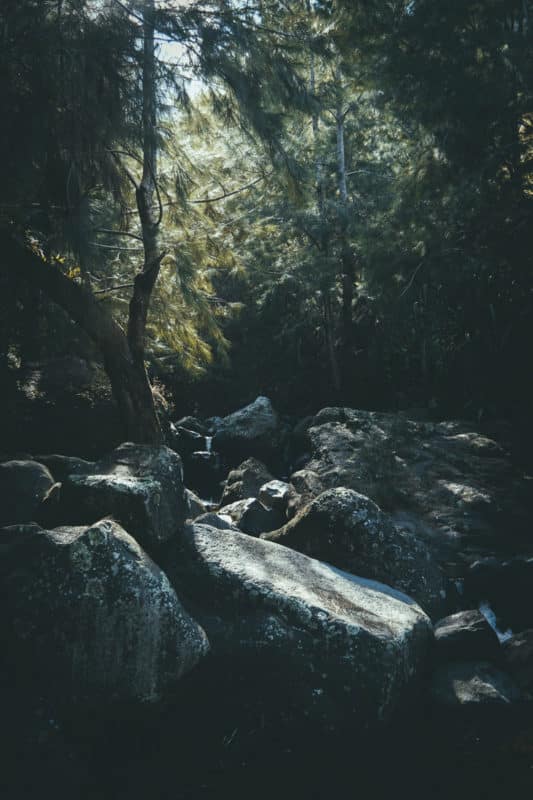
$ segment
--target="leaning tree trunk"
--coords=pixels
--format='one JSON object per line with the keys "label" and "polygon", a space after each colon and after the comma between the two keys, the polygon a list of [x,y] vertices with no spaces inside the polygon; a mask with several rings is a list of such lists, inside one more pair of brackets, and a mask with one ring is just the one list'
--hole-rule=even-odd
{"label": "leaning tree trunk", "polygon": [[141,443],[159,443],[162,439],[161,429],[155,411],[152,392],[144,367],[140,370],[133,358],[125,333],[108,311],[88,290],[62,273],[57,266],[46,261],[16,241],[12,240],[2,246],[2,267],[7,270],[15,270],[31,285],[40,289],[53,301],[63,308],[68,314],[93,340],[102,354],[105,369],[109,377],[114,395],[124,426],[124,432],[127,439]]}
{"label": "leaning tree trunk", "polygon": [[164,254],[158,251],[158,230],[161,220],[162,207],[158,200],[157,177],[156,88],[154,34],[154,0],[146,0],[144,15],[143,113],[143,172],[140,184],[136,186],[136,198],[143,239],[144,257],[143,269],[135,278],[132,298],[130,303],[127,333],[118,325],[104,306],[98,302],[86,286],[76,283],[61,272],[58,267],[27,248],[24,243],[10,236],[2,250],[1,268],[17,270],[33,286],[41,289],[69,315],[94,341],[102,353],[103,361],[124,426],[125,437],[138,443],[157,444],[164,439],[157,416],[151,387],[145,366],[145,332],[150,300]]}
{"label": "leaning tree trunk", "polygon": [[[155,409],[150,385],[145,366],[145,333],[151,295],[159,274],[161,261],[165,254],[158,250],[158,232],[162,216],[162,209],[157,186],[157,123],[154,24],[154,0],[146,0],[144,11],[143,112],[142,118],[143,136],[143,171],[141,181],[136,190],[136,199],[141,227],[144,255],[143,270],[135,277],[133,293],[129,308],[127,338],[131,359],[131,367],[138,376],[138,394],[134,397],[130,395],[122,399],[122,405],[132,402],[136,413],[139,414],[137,439],[156,442],[162,440],[162,433]],[[117,385],[113,390],[117,398],[123,391],[125,377],[119,371]],[[111,365],[108,371],[113,386],[116,365]]]}

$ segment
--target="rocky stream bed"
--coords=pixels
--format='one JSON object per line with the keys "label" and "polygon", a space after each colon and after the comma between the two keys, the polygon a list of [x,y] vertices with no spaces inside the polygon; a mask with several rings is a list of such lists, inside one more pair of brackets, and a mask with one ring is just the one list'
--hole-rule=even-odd
{"label": "rocky stream bed", "polygon": [[279,417],[267,398],[262,398],[224,418],[178,420],[169,427],[168,446],[153,447],[124,443],[96,461],[49,453],[8,453],[0,464],[1,677],[3,766],[0,783],[5,798],[43,797],[118,798],[284,797],[389,796],[494,798],[533,791],[533,601],[532,478],[513,465],[504,447],[463,422],[420,422],[401,415],[329,407],[302,421]]}

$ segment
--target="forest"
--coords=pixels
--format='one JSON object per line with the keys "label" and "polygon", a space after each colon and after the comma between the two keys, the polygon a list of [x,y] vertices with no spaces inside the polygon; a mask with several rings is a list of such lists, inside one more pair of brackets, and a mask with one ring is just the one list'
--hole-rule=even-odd
{"label": "forest", "polygon": [[40,797],[118,798],[282,797],[387,796],[491,798],[533,790],[533,490],[533,3],[528,0],[2,0],[0,7],[0,77],[2,176],[0,195],[0,691],[2,702],[0,785],[7,800]]}

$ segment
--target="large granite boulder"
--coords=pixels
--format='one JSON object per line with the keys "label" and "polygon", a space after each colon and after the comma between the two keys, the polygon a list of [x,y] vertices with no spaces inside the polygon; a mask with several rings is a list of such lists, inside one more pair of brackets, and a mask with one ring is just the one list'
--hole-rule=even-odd
{"label": "large granite boulder", "polygon": [[165,446],[156,447],[126,443],[121,445],[100,461],[95,463],[89,472],[69,474],[63,483],[59,522],[71,524],[90,524],[105,516],[111,516],[119,522],[151,553],[179,532],[188,514],[188,505],[183,482],[183,474],[180,456]]}
{"label": "large granite boulder", "polygon": [[261,537],[280,543],[349,572],[386,583],[416,599],[428,614],[436,617],[445,609],[446,583],[440,568],[435,562],[427,546],[412,533],[394,524],[390,517],[382,512],[377,505],[368,498],[350,489],[336,488],[322,493],[280,529]]}
{"label": "large granite boulder", "polygon": [[384,510],[392,514],[401,525],[427,541],[432,551],[450,575],[462,577],[466,565],[494,551],[494,545],[510,556],[522,550],[531,550],[530,523],[533,504],[531,481],[512,465],[503,448],[493,440],[475,431],[466,423],[449,421],[436,423],[411,420],[400,414],[370,412],[346,408],[325,408],[307,426],[300,467],[313,472],[321,482],[315,491],[342,486],[353,489],[371,498]]}
{"label": "large granite boulder", "polygon": [[221,453],[235,464],[240,460],[251,456],[268,459],[272,458],[280,444],[281,426],[278,416],[268,398],[260,396],[251,404],[217,421],[213,439],[213,449]]}
{"label": "large granite boulder", "polygon": [[11,460],[0,464],[0,525],[13,524],[19,524],[39,520],[47,511],[47,507],[57,499],[60,484],[56,483],[47,467],[40,463],[30,460]]}
{"label": "large granite boulder", "polygon": [[267,708],[274,704],[309,718],[351,721],[360,730],[386,719],[400,703],[423,669],[432,635],[429,619],[413,600],[381,584],[349,575],[277,544],[230,531],[197,524],[186,528],[179,548],[176,542],[166,555],[165,569],[177,590],[207,632],[218,677],[224,675],[240,685],[250,682],[255,700]]}
{"label": "large granite boulder", "polygon": [[226,505],[249,498],[258,498],[261,487],[273,479],[273,477],[262,462],[254,458],[249,458],[230,471],[226,480],[221,500],[221,505]]}
{"label": "large granite boulder", "polygon": [[111,702],[132,703],[153,703],[168,694],[180,677],[191,669],[209,651],[205,632],[186,612],[165,575],[143,551],[136,541],[114,521],[103,520],[89,527],[69,527],[45,530],[36,525],[5,528],[0,531],[0,556],[1,594],[0,618],[2,649],[0,660],[5,686],[43,699],[53,709],[69,709],[74,705],[87,703],[94,707]]}

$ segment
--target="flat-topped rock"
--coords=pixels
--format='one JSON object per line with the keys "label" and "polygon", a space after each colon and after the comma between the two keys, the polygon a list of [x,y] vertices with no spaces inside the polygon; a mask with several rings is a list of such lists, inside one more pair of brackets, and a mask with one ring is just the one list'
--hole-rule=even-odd
{"label": "flat-topped rock", "polygon": [[234,532],[197,524],[186,528],[180,548],[169,553],[164,566],[174,584],[206,631],[212,647],[212,655],[237,682],[261,680],[261,690],[255,689],[258,701],[263,703],[278,702],[300,714],[323,717],[330,722],[340,718],[352,720],[360,729],[386,719],[400,703],[424,666],[432,634],[429,619],[412,599],[386,586],[350,575],[280,545]]}
{"label": "flat-topped rock", "polygon": [[532,481],[515,469],[503,449],[493,440],[475,431],[464,422],[428,422],[411,420],[399,414],[363,411],[349,408],[326,408],[319,412],[307,426],[302,468],[309,470],[320,479],[315,494],[325,489],[343,486],[370,497],[384,510],[392,514],[398,524],[425,539],[441,563],[454,575],[458,559],[470,563],[483,555],[493,553],[495,544],[510,556],[522,547],[531,548],[530,523],[533,506]]}

